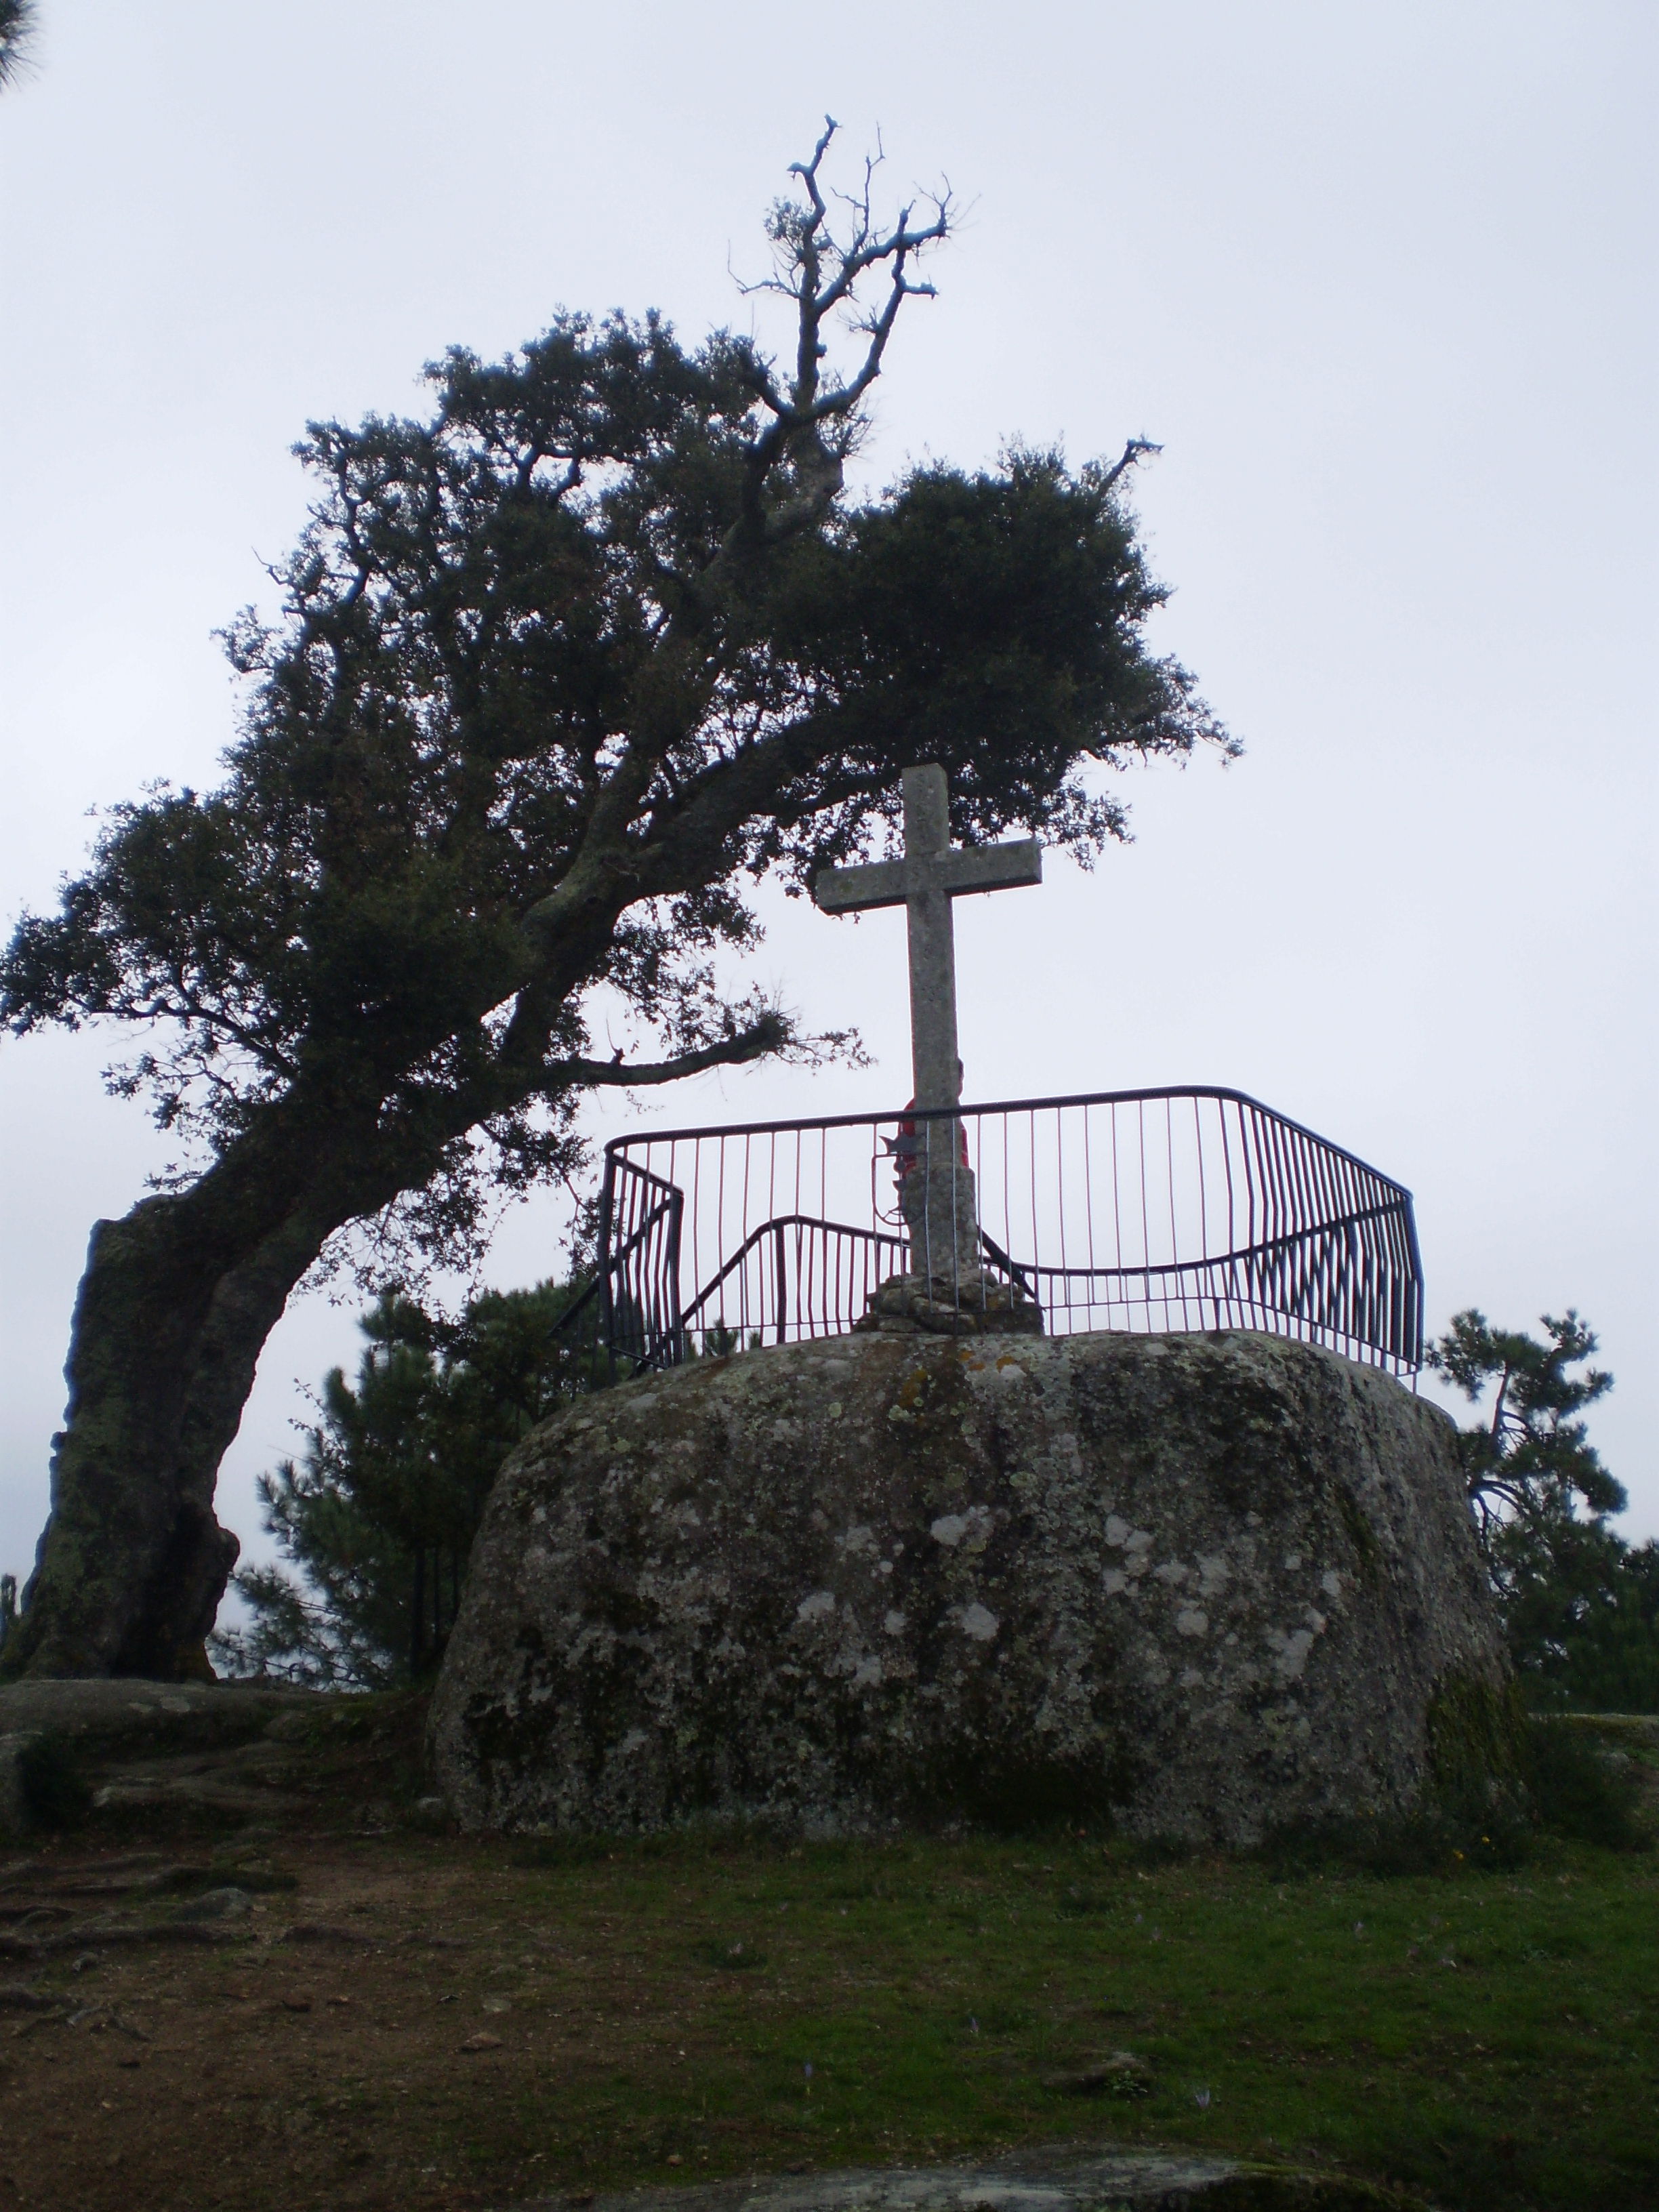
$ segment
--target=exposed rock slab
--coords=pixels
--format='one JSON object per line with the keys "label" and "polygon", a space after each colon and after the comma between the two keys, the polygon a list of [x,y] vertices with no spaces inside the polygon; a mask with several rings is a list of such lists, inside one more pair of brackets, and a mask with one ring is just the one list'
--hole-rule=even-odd
{"label": "exposed rock slab", "polygon": [[99,1809],[174,1807],[249,1816],[267,1814],[289,1806],[270,1794],[283,1778],[280,1746],[257,1740],[309,1712],[314,1693],[272,1685],[181,1684],[132,1678],[29,1679],[0,1686],[0,1833],[20,1832],[29,1826],[19,1761],[27,1747],[46,1735],[61,1741],[94,1785],[94,1802]]}
{"label": "exposed rock slab", "polygon": [[260,1735],[276,1717],[304,1709],[313,1694],[304,1690],[270,1685],[173,1683],[134,1678],[27,1679],[0,1686],[0,1733],[52,1733],[88,1752],[201,1749],[244,1742]]}
{"label": "exposed rock slab", "polygon": [[1407,1810],[1431,1775],[1435,1699],[1495,1698],[1504,1680],[1499,1632],[1481,1577],[1447,1418],[1389,1377],[1313,1347],[1247,1334],[960,1340],[861,1335],[698,1363],[582,1401],[538,1430],[507,1463],[489,1505],[432,1714],[439,1784],[466,1827],[650,1829],[698,1817],[761,1818],[835,1832],[908,1819],[1109,1816],[1133,1832],[1247,1845],[1281,1822]]}
{"label": "exposed rock slab", "polygon": [[[588,2212],[1412,2212],[1408,2199],[1344,2177],[1270,2166],[1189,2152],[1030,2152],[992,2165],[916,2168],[856,2169],[632,2191],[580,2201]],[[519,2208],[519,2212],[568,2212],[571,2197],[544,2197]]]}

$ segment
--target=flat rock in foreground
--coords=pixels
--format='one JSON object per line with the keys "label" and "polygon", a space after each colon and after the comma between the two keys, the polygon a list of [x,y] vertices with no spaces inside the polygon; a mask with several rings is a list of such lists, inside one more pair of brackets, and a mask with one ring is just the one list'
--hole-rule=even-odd
{"label": "flat rock in foreground", "polygon": [[271,1787],[284,1760],[277,1742],[264,1741],[306,1726],[320,1702],[314,1692],[272,1684],[178,1683],[126,1678],[29,1678],[0,1686],[0,1836],[24,1833],[33,1826],[21,1762],[42,1737],[53,1739],[93,1790],[93,1806],[99,1812],[173,1808],[255,1818],[293,1808]]}
{"label": "flat rock in foreground", "polygon": [[28,1678],[0,1686],[0,1734],[49,1733],[82,1747],[119,1750],[204,1748],[242,1741],[261,1734],[277,1716],[305,1710],[313,1700],[310,1692],[278,1684],[165,1682],[131,1677],[111,1678]]}
{"label": "flat rock in foreground", "polygon": [[[1408,2199],[1341,2177],[1267,2167],[1187,2152],[1031,2153],[988,2166],[852,2170],[632,2191],[584,2201],[585,2212],[1412,2212]],[[567,2212],[571,2198],[560,2195],[522,2205],[517,2212]]]}
{"label": "flat rock in foreground", "polygon": [[1446,1737],[1475,1738],[1504,1692],[1502,1642],[1480,1569],[1447,1418],[1389,1377],[1308,1346],[1246,1333],[974,1340],[848,1337],[695,1363],[581,1401],[537,1431],[507,1463],[490,1500],[433,1709],[431,1741],[441,1787],[466,1828],[649,1830],[699,1817],[766,1819],[829,1833],[905,1820],[1109,1817],[1133,1832],[1247,1846],[1283,1822],[1405,1811],[1420,1796]]}

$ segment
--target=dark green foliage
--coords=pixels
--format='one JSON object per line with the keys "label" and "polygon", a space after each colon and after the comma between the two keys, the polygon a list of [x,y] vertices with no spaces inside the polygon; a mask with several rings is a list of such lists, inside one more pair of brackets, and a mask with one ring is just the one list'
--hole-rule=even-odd
{"label": "dark green foliage", "polygon": [[1528,1783],[1540,1824],[1555,1835],[1618,1850],[1651,1849],[1652,1836],[1640,1816],[1643,1792],[1640,1774],[1627,1755],[1610,1748],[1588,1731],[1560,1718],[1535,1720],[1528,1731]]}
{"label": "dark green foliage", "polygon": [[1611,1374],[1591,1368],[1577,1376],[1568,1371],[1590,1358],[1598,1346],[1594,1333],[1571,1308],[1564,1317],[1542,1316],[1547,1342],[1518,1332],[1493,1329],[1477,1309],[1455,1315],[1446,1334],[1428,1350],[1428,1364],[1455,1384],[1473,1403],[1492,1390],[1491,1417],[1462,1431],[1462,1449],[1471,1500],[1484,1523],[1505,1514],[1531,1516],[1555,1508],[1570,1511],[1579,1497],[1595,1516],[1622,1511],[1627,1502],[1625,1490],[1603,1468],[1578,1415],[1613,1388]]}
{"label": "dark green foliage", "polygon": [[25,65],[37,23],[37,12],[33,0],[0,0],[0,88],[15,81]]}
{"label": "dark green foliage", "polygon": [[107,1016],[172,1036],[119,1079],[153,1097],[160,1121],[225,1152],[295,1097],[330,1094],[372,1154],[400,1133],[383,1228],[422,1251],[468,1247],[495,1183],[514,1188],[570,1167],[569,1103],[586,1083],[642,1079],[587,1062],[583,994],[609,984],[673,1054],[733,1058],[786,1045],[788,1028],[758,1002],[721,1000],[706,956],[755,940],[743,882],[777,868],[794,888],[896,823],[900,769],[933,757],[951,771],[954,832],[975,842],[1024,825],[1087,860],[1124,829],[1123,810],[1080,772],[1227,741],[1178,665],[1148,653],[1144,627],[1167,594],[1148,574],[1117,467],[1069,469],[1057,453],[1012,452],[995,471],[921,468],[863,507],[841,496],[840,459],[859,426],[858,401],[814,365],[787,398],[750,342],[720,333],[689,351],[660,319],[562,317],[519,354],[491,365],[458,348],[428,372],[437,403],[429,420],[313,424],[301,454],[324,487],[311,524],[282,574],[289,604],[276,629],[245,615],[229,635],[231,658],[252,683],[246,727],[216,791],[162,790],[112,811],[89,872],[69,884],[57,915],[26,917],[0,967],[0,1011],[16,1031]]}
{"label": "dark green foliage", "polygon": [[1632,1549],[1606,1522],[1626,1504],[1626,1494],[1589,1443],[1583,1413],[1613,1388],[1612,1375],[1584,1365],[1596,1350],[1596,1338],[1574,1311],[1543,1319],[1544,1340],[1493,1328],[1473,1309],[1455,1316],[1446,1335],[1429,1349],[1429,1364],[1475,1401],[1492,1392],[1491,1415],[1460,1432],[1460,1445],[1471,1503],[1520,1677],[1535,1702],[1604,1711],[1659,1711],[1659,1545]]}
{"label": "dark green foliage", "polygon": [[436,1665],[457,1609],[468,1553],[485,1500],[504,1457],[530,1429],[594,1379],[587,1352],[559,1334],[558,1325],[583,1286],[546,1283],[527,1291],[484,1294],[472,1302],[458,1324],[437,1322],[410,1299],[388,1292],[360,1324],[369,1342],[353,1382],[337,1368],[324,1380],[319,1422],[309,1431],[304,1456],[260,1479],[266,1528],[305,1578],[299,1583],[278,1566],[243,1569],[234,1584],[254,1616],[250,1627],[215,1638],[215,1655],[230,1671],[383,1688],[426,1678]]}
{"label": "dark green foliage", "polygon": [[1628,1547],[1611,1528],[1555,1513],[1505,1522],[1494,1534],[1492,1547],[1515,1660],[1540,1705],[1603,1712],[1659,1713],[1659,1544]]}
{"label": "dark green foliage", "polygon": [[1646,1851],[1653,1846],[1652,1827],[1644,1815],[1641,1774],[1631,1759],[1569,1719],[1517,1714],[1499,1771],[1480,1776],[1470,1766],[1438,1779],[1423,1803],[1409,1815],[1305,1824],[1278,1832],[1265,1843],[1261,1855],[1275,1871],[1288,1875],[1342,1868],[1384,1877],[1514,1869],[1534,1858],[1548,1838],[1591,1844],[1619,1851]]}
{"label": "dark green foliage", "polygon": [[57,1832],[80,1826],[90,1810],[92,1794],[69,1741],[53,1732],[46,1732],[23,1746],[17,1757],[17,1770],[24,1816],[29,1827]]}

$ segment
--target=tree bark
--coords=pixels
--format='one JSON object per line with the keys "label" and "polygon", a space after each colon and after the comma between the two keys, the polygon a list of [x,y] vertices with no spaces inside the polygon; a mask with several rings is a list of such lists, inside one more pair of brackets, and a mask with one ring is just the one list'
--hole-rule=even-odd
{"label": "tree bark", "polygon": [[64,1430],[54,1438],[51,1510],[15,1631],[7,1642],[3,1672],[9,1675],[137,1675],[165,1680],[200,1674],[207,1667],[204,1646],[240,1547],[212,1511],[217,1466],[237,1431],[264,1340],[334,1223],[304,1208],[253,1205],[222,1164],[186,1194],[145,1199],[122,1220],[95,1224],[76,1306],[66,1373],[70,1395]]}

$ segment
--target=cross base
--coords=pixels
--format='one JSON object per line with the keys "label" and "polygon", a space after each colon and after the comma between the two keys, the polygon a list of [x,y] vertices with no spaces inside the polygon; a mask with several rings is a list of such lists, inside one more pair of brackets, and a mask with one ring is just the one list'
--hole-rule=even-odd
{"label": "cross base", "polygon": [[852,1325],[855,1333],[966,1336],[1044,1334],[1042,1310],[1017,1285],[979,1270],[954,1279],[905,1274],[890,1278],[870,1295],[866,1314]]}
{"label": "cross base", "polygon": [[1022,1285],[988,1271],[983,1265],[973,1171],[956,1152],[963,1142],[959,1124],[943,1121],[925,1123],[898,1189],[899,1206],[908,1231],[909,1272],[887,1279],[871,1294],[866,1316],[853,1326],[858,1330],[971,1335],[994,1334],[1042,1334],[1042,1311]]}

